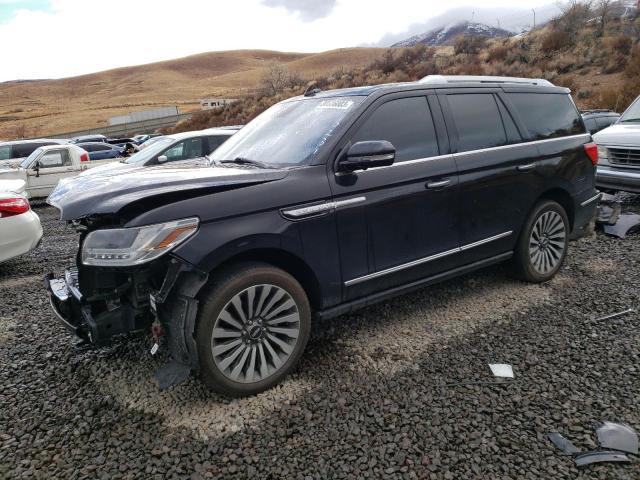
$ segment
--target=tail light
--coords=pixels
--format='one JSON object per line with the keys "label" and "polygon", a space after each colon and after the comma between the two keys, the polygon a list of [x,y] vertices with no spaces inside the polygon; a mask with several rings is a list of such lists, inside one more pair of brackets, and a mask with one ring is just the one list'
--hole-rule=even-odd
{"label": "tail light", "polygon": [[591,161],[594,166],[597,165],[598,161],[598,149],[596,144],[592,142],[584,145],[584,148],[587,155]]}
{"label": "tail light", "polygon": [[4,218],[13,216],[21,214],[26,212],[30,210],[30,206],[28,200],[20,197],[16,197],[18,198],[0,199],[0,218]]}
{"label": "tail light", "polygon": [[80,162],[87,162],[89,161],[89,157],[88,153],[82,153],[80,157]]}

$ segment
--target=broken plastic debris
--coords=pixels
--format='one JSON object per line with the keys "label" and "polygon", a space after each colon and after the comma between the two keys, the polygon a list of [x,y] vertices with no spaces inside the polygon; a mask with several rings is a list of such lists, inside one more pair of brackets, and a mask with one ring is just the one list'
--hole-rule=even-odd
{"label": "broken plastic debris", "polygon": [[498,377],[509,378],[514,378],[513,370],[511,365],[507,364],[488,364],[494,376]]}
{"label": "broken plastic debris", "polygon": [[558,448],[566,455],[575,455],[581,452],[572,442],[557,432],[548,432],[545,436]]}
{"label": "broken plastic debris", "polygon": [[613,225],[604,224],[603,229],[605,233],[623,239],[630,233],[634,233],[640,226],[640,215],[631,213],[625,213],[619,215],[617,222]]}
{"label": "broken plastic debris", "polygon": [[191,371],[191,367],[187,365],[173,361],[171,361],[160,368],[155,375],[156,379],[161,390],[165,390],[172,386],[179,384],[186,380],[189,376]]}
{"label": "broken plastic debris", "polygon": [[612,205],[604,205],[602,204],[598,205],[597,210],[596,223],[601,224],[610,225],[614,225],[617,223],[619,216],[621,212],[621,207],[620,203],[615,203]]}
{"label": "broken plastic debris", "polygon": [[638,455],[638,436],[634,430],[628,425],[604,421],[596,430],[597,437],[600,447],[607,449],[616,450]]}
{"label": "broken plastic debris", "polygon": [[607,320],[615,318],[631,313],[635,312],[635,309],[631,308],[628,309],[617,313],[616,313],[604,316],[596,319],[596,321],[600,321]]}
{"label": "broken plastic debris", "polygon": [[597,450],[593,451],[589,451],[581,454],[575,457],[576,466],[580,467],[595,463],[606,462],[630,462],[630,459],[622,452],[603,450]]}

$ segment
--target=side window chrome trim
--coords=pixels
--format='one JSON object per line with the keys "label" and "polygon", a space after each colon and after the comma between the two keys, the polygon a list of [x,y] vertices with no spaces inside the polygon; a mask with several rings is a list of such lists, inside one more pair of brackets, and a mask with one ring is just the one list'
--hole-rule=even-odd
{"label": "side window chrome trim", "polygon": [[346,199],[321,203],[313,205],[289,208],[281,210],[282,215],[289,220],[299,220],[307,218],[326,214],[341,208],[365,202],[367,197],[361,196]]}
{"label": "side window chrome trim", "polygon": [[435,156],[431,157],[414,159],[396,163],[387,166],[379,167],[369,170],[357,172],[359,174],[393,168],[436,160],[441,159],[450,158],[451,156],[458,157],[471,154],[493,151],[522,146],[534,145],[539,144],[557,141],[571,139],[583,138],[588,141],[590,134],[584,133],[575,135],[538,140],[527,141],[494,147],[490,147],[488,148]]}
{"label": "side window chrome trim", "polygon": [[344,285],[348,287],[354,285],[376,278],[401,271],[405,269],[420,265],[432,261],[477,247],[512,235],[513,231],[508,231],[497,235],[453,249],[442,252],[410,262],[359,277],[344,282]]}

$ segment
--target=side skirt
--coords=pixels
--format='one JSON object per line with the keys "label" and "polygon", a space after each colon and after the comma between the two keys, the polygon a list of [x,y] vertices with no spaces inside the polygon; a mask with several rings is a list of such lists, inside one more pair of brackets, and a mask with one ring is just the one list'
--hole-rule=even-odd
{"label": "side skirt", "polygon": [[356,310],[394,297],[403,294],[465,274],[507,260],[513,256],[513,250],[502,254],[447,271],[439,274],[386,290],[320,311],[316,312],[316,318],[323,320],[328,319],[351,312]]}

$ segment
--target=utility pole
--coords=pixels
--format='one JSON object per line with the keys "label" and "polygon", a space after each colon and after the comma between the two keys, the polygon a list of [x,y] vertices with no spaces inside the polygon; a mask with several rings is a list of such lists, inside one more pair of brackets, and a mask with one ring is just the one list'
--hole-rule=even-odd
{"label": "utility pole", "polygon": [[472,11],[471,23],[473,23],[475,14],[475,10]]}
{"label": "utility pole", "polygon": [[535,29],[536,27],[536,13],[534,8],[531,9],[533,13],[533,28],[531,29]]}
{"label": "utility pole", "polygon": [[499,18],[495,19],[497,20],[497,25],[498,29],[502,28],[500,26],[500,20]]}

